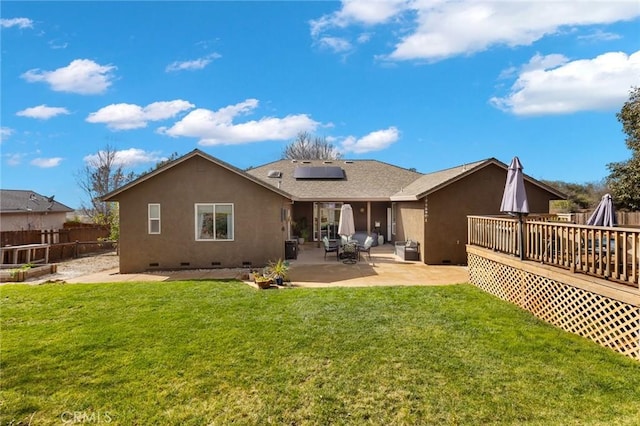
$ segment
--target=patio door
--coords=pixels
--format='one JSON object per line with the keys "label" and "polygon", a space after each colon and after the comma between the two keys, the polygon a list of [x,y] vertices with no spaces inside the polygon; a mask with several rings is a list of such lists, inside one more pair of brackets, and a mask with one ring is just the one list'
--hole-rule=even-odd
{"label": "patio door", "polygon": [[339,238],[338,231],[338,227],[342,203],[314,203],[314,218],[313,223],[314,229],[313,231],[314,241],[318,241],[326,236],[330,239],[335,239]]}

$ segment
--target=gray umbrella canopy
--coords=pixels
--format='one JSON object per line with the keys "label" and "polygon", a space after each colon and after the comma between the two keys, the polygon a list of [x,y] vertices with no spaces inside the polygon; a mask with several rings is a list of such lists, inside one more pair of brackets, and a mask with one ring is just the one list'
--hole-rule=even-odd
{"label": "gray umbrella canopy", "polygon": [[507,177],[505,187],[501,204],[500,211],[504,213],[516,214],[520,215],[529,213],[529,207],[524,183],[523,168],[518,157],[514,157],[508,169]]}
{"label": "gray umbrella canopy", "polygon": [[354,221],[353,212],[352,208],[350,204],[343,204],[341,208],[341,212],[340,217],[338,228],[338,235],[350,236],[355,233],[355,228]]}
{"label": "gray umbrella canopy", "polygon": [[592,214],[587,221],[587,225],[596,226],[601,226],[612,227],[617,225],[615,210],[612,198],[610,194],[605,194]]}

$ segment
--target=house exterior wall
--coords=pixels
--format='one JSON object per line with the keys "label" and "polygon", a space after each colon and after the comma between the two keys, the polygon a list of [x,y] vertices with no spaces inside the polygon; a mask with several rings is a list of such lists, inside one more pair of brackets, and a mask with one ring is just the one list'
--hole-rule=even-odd
{"label": "house exterior wall", "polygon": [[0,231],[40,230],[58,229],[62,229],[66,220],[66,212],[49,212],[45,213],[39,212],[27,212],[23,213],[6,213],[0,214]]}
{"label": "house exterior wall", "polygon": [[371,232],[376,232],[375,222],[381,222],[378,230],[380,234],[384,235],[384,241],[388,242],[390,237],[387,233],[387,208],[391,207],[391,203],[387,202],[372,202],[370,206],[371,206]]}
{"label": "house exterior wall", "polygon": [[[250,262],[251,266],[263,266],[273,259],[284,258],[284,242],[286,238],[286,221],[282,220],[282,208],[289,209],[291,205],[289,200],[251,181],[204,158],[196,156],[186,160],[122,192],[115,197],[120,206],[120,273],[132,273],[155,269],[232,267],[245,266]],[[234,241],[196,241],[195,232],[196,222],[195,203],[234,203]],[[148,203],[160,203],[160,234],[148,234]]]}
{"label": "house exterior wall", "polygon": [[425,242],[424,237],[425,233],[424,228],[424,204],[422,200],[412,202],[398,202],[395,204],[396,214],[396,233],[394,237],[394,241],[405,241],[410,239],[414,241],[418,241],[420,245],[421,259],[423,259],[424,247]]}
{"label": "house exterior wall", "polygon": [[358,201],[356,202],[348,202],[352,208],[354,220],[354,224],[356,232],[367,232],[367,202]]}
{"label": "house exterior wall", "polygon": [[[450,184],[442,189],[427,196],[427,214],[425,219],[424,238],[425,242],[423,252],[424,262],[428,264],[467,264],[466,248],[467,238],[467,215],[498,215],[506,180],[506,172],[498,166],[489,165],[466,177]],[[531,213],[548,213],[550,200],[555,199],[554,195],[537,186],[525,181],[525,186]]]}

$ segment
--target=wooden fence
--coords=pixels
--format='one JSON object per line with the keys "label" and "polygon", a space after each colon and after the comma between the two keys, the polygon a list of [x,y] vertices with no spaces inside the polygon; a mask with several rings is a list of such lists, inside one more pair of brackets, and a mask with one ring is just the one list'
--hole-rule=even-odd
{"label": "wooden fence", "polygon": [[530,260],[551,265],[578,273],[582,273],[632,286],[638,288],[640,279],[640,229],[618,227],[610,228],[581,225],[557,221],[525,219],[521,222],[514,218],[479,216],[468,216],[468,240],[469,244],[520,257],[525,260]]}
{"label": "wooden fence", "polygon": [[109,228],[105,226],[95,226],[91,227],[84,227],[49,230],[34,230],[12,231],[6,231],[0,232],[0,242],[1,246],[13,245],[36,244],[47,244],[68,243],[78,241],[96,241],[100,239],[108,239],[110,232]]}
{"label": "wooden fence", "polygon": [[[102,226],[94,226],[90,227],[84,226],[82,227],[51,230],[40,230],[10,231],[0,232],[0,241],[2,247],[11,246],[17,246],[33,244],[49,244],[49,262],[57,262],[66,259],[73,258],[109,249],[115,248],[115,243],[111,241],[107,241],[110,231],[108,227]],[[0,259],[0,263],[13,263],[5,252],[6,258]],[[20,262],[25,259],[19,259]]]}
{"label": "wooden fence", "polygon": [[[616,217],[618,226],[625,227],[629,226],[634,227],[640,227],[640,212],[628,212],[616,211]],[[558,218],[580,225],[585,225],[592,212],[579,212],[575,213],[565,213],[554,215],[548,215],[551,216],[555,216]]]}

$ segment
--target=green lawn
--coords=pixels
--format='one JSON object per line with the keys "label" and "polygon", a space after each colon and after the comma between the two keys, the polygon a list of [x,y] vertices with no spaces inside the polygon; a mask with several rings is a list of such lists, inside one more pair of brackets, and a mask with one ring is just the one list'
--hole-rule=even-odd
{"label": "green lawn", "polygon": [[258,291],[238,282],[190,282],[71,285],[51,284],[38,286],[8,285],[0,287],[1,315],[1,364],[0,425],[80,423],[205,425],[209,424],[424,424],[568,424],[637,425],[640,420],[640,363],[545,324],[525,312],[471,286],[308,289]]}

